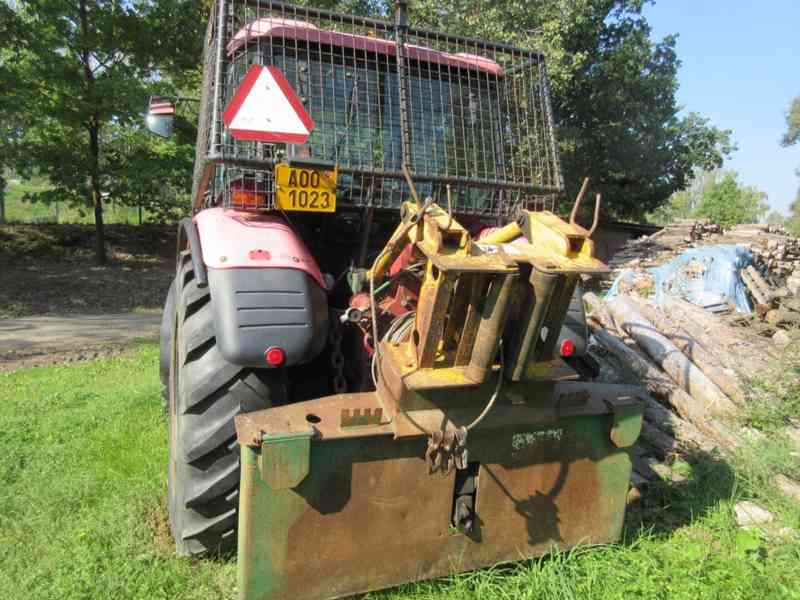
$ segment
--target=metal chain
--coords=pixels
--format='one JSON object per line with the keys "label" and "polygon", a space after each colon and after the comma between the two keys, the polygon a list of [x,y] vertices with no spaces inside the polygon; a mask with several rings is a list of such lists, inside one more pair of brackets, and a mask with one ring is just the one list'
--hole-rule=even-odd
{"label": "metal chain", "polygon": [[331,346],[331,363],[335,372],[333,379],[333,387],[336,394],[346,393],[347,389],[347,382],[344,376],[344,371],[345,357],[341,349],[341,345],[342,337],[340,329],[339,319],[334,316],[330,319],[331,325],[329,335]]}

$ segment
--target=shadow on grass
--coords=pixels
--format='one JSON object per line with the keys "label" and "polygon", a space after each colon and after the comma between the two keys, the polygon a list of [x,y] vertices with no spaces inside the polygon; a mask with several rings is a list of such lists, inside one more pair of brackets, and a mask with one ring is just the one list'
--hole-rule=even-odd
{"label": "shadow on grass", "polygon": [[633,542],[641,533],[646,532],[656,536],[669,534],[678,528],[685,526],[709,513],[722,501],[732,498],[736,494],[737,480],[733,468],[725,459],[717,455],[702,451],[687,452],[683,449],[680,454],[682,463],[688,471],[685,481],[653,481],[644,485],[639,496],[630,500],[627,506],[623,543]]}

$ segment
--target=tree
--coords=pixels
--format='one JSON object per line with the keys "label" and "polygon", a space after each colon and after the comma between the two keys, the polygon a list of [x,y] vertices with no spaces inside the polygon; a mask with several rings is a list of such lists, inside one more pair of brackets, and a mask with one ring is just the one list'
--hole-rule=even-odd
{"label": "tree", "polygon": [[[139,120],[148,96],[153,93],[169,93],[175,89],[167,77],[161,77],[160,67],[175,69],[187,66],[187,53],[197,50],[202,40],[199,4],[188,0],[133,0],[126,2],[115,0],[21,0],[12,15],[16,27],[23,31],[24,47],[13,73],[15,87],[29,91],[21,103],[23,117],[22,136],[18,144],[24,148],[25,161],[35,164],[38,170],[49,178],[54,188],[29,199],[44,201],[57,200],[91,208],[94,213],[96,232],[96,260],[100,265],[106,262],[103,221],[103,199],[111,180],[110,163],[105,151],[127,127],[134,126]],[[199,57],[196,52],[190,63],[197,69]]]}
{"label": "tree", "polygon": [[774,225],[783,227],[787,225],[788,219],[785,215],[777,211],[772,210],[766,217],[766,222],[771,225]]}
{"label": "tree", "polygon": [[[800,95],[792,101],[786,116],[787,130],[781,140],[781,146],[788,147],[797,144],[800,140]],[[798,189],[796,197],[790,207],[790,211],[791,215],[788,220],[787,226],[795,235],[800,234],[800,189]],[[800,178],[800,166],[796,172]]]}
{"label": "tree", "polygon": [[20,51],[20,46],[18,42],[21,33],[17,25],[11,5],[0,3],[0,90],[4,90],[0,97],[0,224],[5,223],[5,199],[6,181],[4,177],[5,169],[14,162],[13,157],[16,147],[16,142],[20,134],[19,91],[13,86],[16,80],[14,65]]}
{"label": "tree", "polygon": [[792,101],[786,117],[787,127],[787,131],[784,135],[781,141],[782,145],[786,147],[796,144],[800,141],[800,95]]}
{"label": "tree", "polygon": [[674,35],[655,43],[651,38],[651,30],[641,10],[645,0],[534,0],[526,2],[515,0],[418,0],[413,6],[412,17],[423,24],[466,35],[499,39],[521,46],[539,48],[546,54],[568,197],[573,197],[584,175],[589,175],[607,200],[605,210],[620,217],[640,217],[667,201],[673,192],[683,189],[696,168],[713,171],[733,149],[729,131],[718,130],[696,112],[681,116],[675,96],[679,63],[676,55]]}
{"label": "tree", "polygon": [[711,185],[721,179],[723,172],[718,169],[707,171],[697,168],[685,188],[673,193],[667,201],[646,217],[648,221],[661,225],[668,225],[677,220],[691,218],[695,213],[704,195]]}
{"label": "tree", "polygon": [[766,194],[750,186],[743,186],[738,183],[736,173],[731,171],[723,174],[722,178],[712,183],[705,192],[696,212],[696,216],[705,217],[725,228],[729,228],[737,224],[758,222],[767,212]]}
{"label": "tree", "polygon": [[173,221],[185,214],[191,205],[190,194],[192,174],[191,165],[194,159],[196,131],[191,127],[187,132],[176,126],[175,135],[168,140],[157,138],[142,128],[127,127],[119,129],[111,142],[107,145],[106,154],[108,179],[107,190],[115,201],[146,210],[151,217],[160,222]]}

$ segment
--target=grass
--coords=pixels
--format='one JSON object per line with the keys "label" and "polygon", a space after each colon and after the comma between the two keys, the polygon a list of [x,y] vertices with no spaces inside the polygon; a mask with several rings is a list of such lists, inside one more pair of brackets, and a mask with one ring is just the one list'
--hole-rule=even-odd
{"label": "grass", "polygon": [[[146,343],[130,356],[72,365],[58,365],[0,374],[0,598],[72,599],[85,598],[214,599],[235,598],[235,563],[232,559],[194,560],[174,556],[169,537],[164,506],[166,483],[166,427],[160,410],[156,345]],[[800,543],[795,539],[737,529],[732,518],[732,503],[743,496],[769,500],[782,524],[800,530],[798,510],[774,498],[768,488],[756,489],[760,481],[750,476],[762,466],[745,453],[734,466],[710,457],[690,457],[682,469],[692,477],[688,486],[660,486],[628,528],[625,540],[617,545],[579,549],[533,561],[411,585],[368,596],[380,600],[634,598],[736,598],[800,598]],[[769,468],[787,457],[777,447],[765,455]]]}
{"label": "grass", "polygon": [[[94,215],[92,210],[86,208],[80,209],[63,202],[58,202],[47,204],[40,202],[29,202],[24,200],[25,194],[32,194],[49,190],[50,186],[45,179],[36,176],[30,180],[23,180],[7,174],[8,186],[5,199],[5,214],[7,223],[49,223],[72,224],[94,224]],[[139,224],[138,208],[118,205],[112,202],[104,206],[104,222],[108,224]],[[147,218],[147,211],[143,211],[143,219]]]}

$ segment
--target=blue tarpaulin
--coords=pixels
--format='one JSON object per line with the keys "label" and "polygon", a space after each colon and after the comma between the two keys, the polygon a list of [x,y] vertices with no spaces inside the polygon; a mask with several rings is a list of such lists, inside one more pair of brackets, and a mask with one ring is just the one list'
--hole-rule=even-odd
{"label": "blue tarpaulin", "polygon": [[[745,247],[738,245],[714,245],[690,249],[661,266],[645,270],[653,277],[651,299],[658,304],[662,304],[665,293],[681,297],[694,304],[705,307],[723,304],[729,301],[742,313],[751,313],[752,309],[746,293],[746,288],[740,276],[740,271],[753,263],[753,256]],[[620,283],[633,281],[636,271],[627,269],[618,276],[606,296],[609,299],[620,293]]]}

